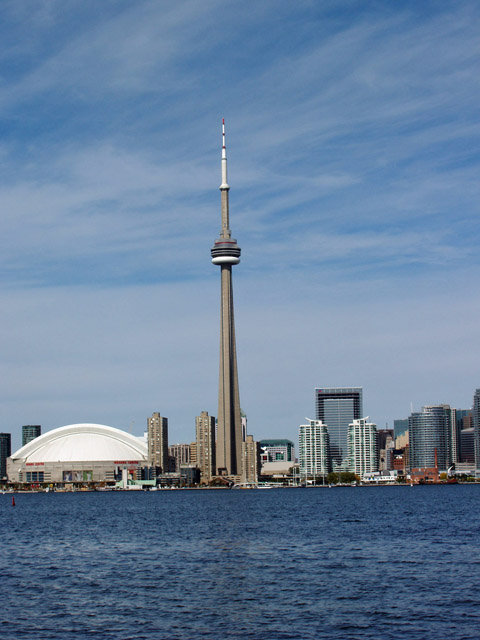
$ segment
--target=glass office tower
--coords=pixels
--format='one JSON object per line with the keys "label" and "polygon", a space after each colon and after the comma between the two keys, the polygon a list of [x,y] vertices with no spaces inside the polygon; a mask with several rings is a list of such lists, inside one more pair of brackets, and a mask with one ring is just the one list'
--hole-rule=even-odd
{"label": "glass office tower", "polygon": [[34,439],[41,435],[41,425],[22,425],[22,446],[24,446]]}
{"label": "glass office tower", "polygon": [[449,405],[423,406],[422,411],[412,413],[409,419],[409,432],[410,462],[411,468],[433,468],[435,464],[435,449],[437,453],[438,469],[444,471],[452,464],[452,449],[451,426],[455,419],[454,412]]}
{"label": "glass office tower", "polygon": [[316,419],[321,421],[327,426],[330,440],[330,451],[332,462],[333,471],[348,470],[348,432],[349,424],[363,417],[363,387],[351,387],[339,388],[315,388]]}

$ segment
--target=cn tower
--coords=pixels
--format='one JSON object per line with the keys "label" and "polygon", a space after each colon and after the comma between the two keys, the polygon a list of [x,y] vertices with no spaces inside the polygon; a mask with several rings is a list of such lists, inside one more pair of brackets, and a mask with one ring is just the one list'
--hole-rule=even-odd
{"label": "cn tower", "polygon": [[222,151],[221,164],[222,182],[220,186],[221,198],[221,228],[220,235],[211,251],[212,263],[221,267],[221,316],[220,339],[220,358],[217,437],[216,448],[216,468],[217,475],[242,475],[242,434],[234,321],[234,311],[232,281],[232,266],[240,262],[241,250],[232,236],[229,224],[229,187],[227,179],[227,163],[225,139],[225,124],[222,120]]}

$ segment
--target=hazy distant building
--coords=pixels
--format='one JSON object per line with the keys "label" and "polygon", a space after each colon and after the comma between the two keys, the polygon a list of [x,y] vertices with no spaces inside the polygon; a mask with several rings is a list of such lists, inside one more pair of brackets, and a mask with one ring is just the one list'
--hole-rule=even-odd
{"label": "hazy distant building", "polygon": [[264,439],[259,442],[261,450],[262,464],[270,462],[289,461],[295,462],[295,458],[294,443],[287,439]]}
{"label": "hazy distant building", "polygon": [[240,409],[241,420],[242,432],[242,442],[246,441],[247,431],[247,415],[242,411],[244,410]]}
{"label": "hazy distant building", "polygon": [[304,476],[310,475],[314,476],[327,475],[331,470],[331,464],[329,440],[329,432],[327,426],[320,420],[308,420],[308,424],[300,425],[299,430],[299,462],[300,474]]}
{"label": "hazy distant building", "polygon": [[190,465],[196,467],[197,465],[197,445],[196,441],[190,444]]}
{"label": "hazy distant building", "polygon": [[460,431],[461,453],[461,463],[468,463],[475,464],[475,450],[474,443],[475,439],[474,434],[474,427],[470,428],[464,429]]}
{"label": "hazy distant building", "polygon": [[394,430],[388,429],[379,429],[377,432],[377,449],[378,469],[382,471],[385,470],[390,470],[392,467],[392,452],[395,447],[394,434]]}
{"label": "hazy distant building", "polygon": [[363,391],[361,387],[337,387],[333,388],[315,388],[316,418],[328,426],[328,430],[333,470],[346,470],[348,466],[348,425],[355,420],[361,419],[363,415]]}
{"label": "hazy distant building", "polygon": [[435,468],[435,449],[437,453],[438,469],[445,470],[451,465],[452,454],[451,435],[452,423],[454,419],[454,414],[448,405],[424,406],[421,412],[413,412],[409,418],[410,458],[410,468]]}
{"label": "hazy distant building", "polygon": [[195,421],[196,427],[196,466],[200,471],[202,483],[208,483],[216,473],[215,438],[215,417],[209,415],[207,411],[202,411],[200,415],[196,417]]}
{"label": "hazy distant building", "polygon": [[7,477],[7,458],[9,458],[11,454],[11,433],[0,433],[0,481]]}
{"label": "hazy distant building", "polygon": [[[462,449],[462,444],[465,439],[462,435],[462,431],[472,429],[472,435],[473,433],[473,420],[472,409],[456,409],[456,426],[458,441],[457,459],[455,462],[464,462],[464,453]],[[470,444],[467,444],[468,449],[470,450]],[[473,446],[473,435],[471,445]],[[466,455],[470,458],[470,453]],[[474,462],[474,460],[469,460],[469,462]]]}
{"label": "hazy distant building", "polygon": [[154,412],[151,418],[147,418],[148,440],[148,457],[150,466],[155,467],[160,467],[164,474],[169,469],[168,450],[168,418],[161,416],[159,412]]}
{"label": "hazy distant building", "polygon": [[41,435],[41,425],[22,425],[22,447],[37,437]]}
{"label": "hazy distant building", "polygon": [[370,473],[378,470],[377,441],[377,430],[375,424],[367,422],[368,417],[353,421],[349,426],[348,435],[349,465],[349,470],[362,478],[364,473]]}
{"label": "hazy distant building", "polygon": [[394,422],[394,437],[395,439],[407,433],[408,433],[408,418],[404,418],[406,419],[395,419]]}
{"label": "hazy distant building", "polygon": [[258,478],[261,470],[260,451],[260,443],[255,441],[252,435],[246,435],[246,440],[242,444],[243,472],[243,476],[242,480],[247,483],[254,484],[258,482]]}
{"label": "hazy distant building", "polygon": [[175,459],[175,471],[179,472],[181,465],[190,465],[190,444],[174,444],[168,446],[168,453],[169,457]]}
{"label": "hazy distant building", "polygon": [[480,472],[480,389],[476,389],[473,400],[472,416],[473,420],[474,436],[474,449],[475,465],[477,476]]}

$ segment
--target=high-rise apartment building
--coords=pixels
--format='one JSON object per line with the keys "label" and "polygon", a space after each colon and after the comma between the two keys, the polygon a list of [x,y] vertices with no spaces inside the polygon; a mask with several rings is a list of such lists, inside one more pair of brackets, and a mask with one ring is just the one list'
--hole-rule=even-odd
{"label": "high-rise apartment building", "polygon": [[455,416],[449,405],[423,406],[422,411],[412,413],[409,419],[410,468],[435,468],[435,450],[437,456],[438,470],[446,470],[452,464],[452,424],[455,425]]}
{"label": "high-rise apartment building", "polygon": [[209,416],[207,411],[202,411],[200,415],[196,417],[196,465],[201,474],[201,482],[208,483],[216,473],[215,431],[215,416]]}
{"label": "high-rise apartment building", "polygon": [[41,435],[41,425],[22,425],[22,447],[34,439]]}
{"label": "high-rise apartment building", "polygon": [[164,474],[169,469],[168,460],[168,418],[161,416],[159,412],[154,412],[151,418],[147,418],[148,438],[148,457],[150,466],[156,467],[160,467]]}
{"label": "high-rise apartment building", "polygon": [[229,186],[227,180],[227,163],[225,137],[225,127],[223,122],[222,129],[222,153],[221,164],[222,182],[220,186],[221,196],[221,224],[220,237],[215,242],[211,252],[213,264],[221,266],[221,318],[218,423],[216,450],[216,466],[219,475],[240,476],[243,470],[242,455],[242,428],[238,381],[232,279],[232,267],[240,262],[241,250],[232,236],[229,226]]}
{"label": "high-rise apartment building", "polygon": [[246,440],[242,444],[243,470],[243,481],[250,484],[254,484],[258,482],[261,467],[260,454],[260,443],[255,441],[252,435],[246,435]]}
{"label": "high-rise apartment building", "polygon": [[304,476],[323,476],[327,474],[331,471],[330,457],[329,434],[327,426],[320,420],[308,420],[308,424],[300,425],[299,430],[299,458],[300,474]]}
{"label": "high-rise apartment building", "polygon": [[473,400],[472,416],[473,420],[474,436],[474,452],[476,475],[480,475],[480,389],[476,389]]}
{"label": "high-rise apartment building", "polygon": [[196,441],[190,444],[190,465],[197,467],[197,445]]}
{"label": "high-rise apartment building", "polygon": [[349,466],[350,471],[358,475],[362,478],[364,473],[378,471],[377,436],[377,429],[375,424],[367,422],[368,418],[363,418],[358,420],[354,420],[349,426],[348,434]]}
{"label": "high-rise apartment building", "polygon": [[0,481],[2,481],[6,478],[7,474],[7,466],[6,461],[11,455],[11,433],[0,433]]}
{"label": "high-rise apartment building", "polygon": [[333,471],[348,470],[348,425],[355,420],[361,419],[363,414],[363,391],[361,387],[338,387],[334,388],[315,388],[316,418],[328,426],[328,432],[330,440],[330,448]]}

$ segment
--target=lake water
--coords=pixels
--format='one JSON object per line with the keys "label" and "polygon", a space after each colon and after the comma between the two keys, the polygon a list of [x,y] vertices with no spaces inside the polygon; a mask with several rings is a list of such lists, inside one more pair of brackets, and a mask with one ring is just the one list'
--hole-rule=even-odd
{"label": "lake water", "polygon": [[9,495],[0,495],[2,544],[0,638],[42,640],[75,638],[175,640],[210,639],[300,640],[321,639],[384,639],[407,640],[478,639],[480,635],[480,485],[295,489],[228,491],[179,491],[54,494],[17,494],[14,509]]}

